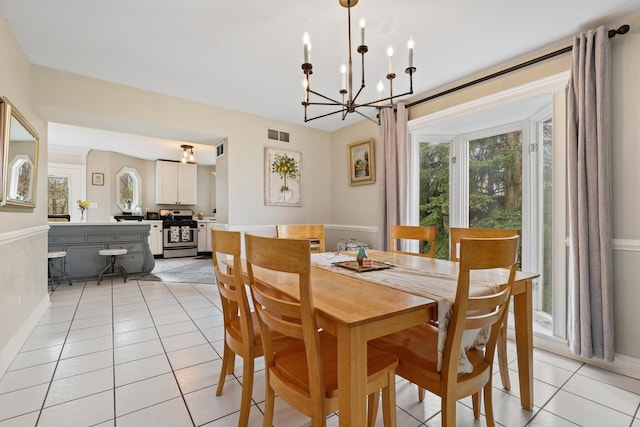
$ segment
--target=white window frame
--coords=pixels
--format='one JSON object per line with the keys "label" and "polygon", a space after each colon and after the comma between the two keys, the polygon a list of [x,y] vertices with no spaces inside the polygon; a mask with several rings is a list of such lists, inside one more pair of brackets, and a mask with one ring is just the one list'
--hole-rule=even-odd
{"label": "white window frame", "polygon": [[69,189],[68,211],[71,217],[71,222],[80,222],[81,218],[81,214],[75,202],[77,200],[86,200],[86,166],[84,165],[60,163],[49,163],[48,168],[48,176],[65,177],[68,179]]}

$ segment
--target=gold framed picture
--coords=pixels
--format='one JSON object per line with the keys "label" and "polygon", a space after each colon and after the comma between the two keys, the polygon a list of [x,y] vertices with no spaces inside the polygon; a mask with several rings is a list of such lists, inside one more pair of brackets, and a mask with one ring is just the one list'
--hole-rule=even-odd
{"label": "gold framed picture", "polygon": [[101,186],[105,185],[104,184],[104,173],[92,173],[92,185]]}
{"label": "gold framed picture", "polygon": [[356,185],[371,184],[375,183],[375,161],[374,140],[370,139],[365,141],[356,142],[348,145],[349,185],[354,186]]}

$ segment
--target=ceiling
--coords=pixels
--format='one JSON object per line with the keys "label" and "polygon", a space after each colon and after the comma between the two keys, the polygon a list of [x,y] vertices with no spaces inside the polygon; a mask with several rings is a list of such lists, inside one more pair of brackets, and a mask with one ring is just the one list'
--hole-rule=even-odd
{"label": "ceiling", "polygon": [[[94,0],[0,0],[0,7],[30,62],[36,64],[191,100],[292,123],[303,124],[302,90],[303,32],[308,32],[311,38],[312,87],[321,93],[337,98],[340,84],[340,65],[347,62],[347,12],[336,0],[205,1],[201,0]],[[369,101],[377,99],[376,85],[387,74],[386,48],[394,46],[394,93],[404,92],[408,86],[407,75],[402,71],[407,65],[407,42],[410,37],[415,41],[414,65],[417,69],[414,79],[414,93],[419,94],[562,42],[569,42],[573,35],[603,23],[618,21],[625,16],[640,14],[640,0],[539,0],[535,2],[461,0],[445,2],[418,0],[362,0],[352,10],[354,44],[359,41],[358,20],[366,18],[366,40],[369,50],[365,57],[367,86],[358,100]],[[344,122],[339,114],[306,123],[311,127],[331,131],[362,118],[354,113]],[[73,139],[74,127],[61,124],[57,129],[66,139]],[[354,57],[354,86],[360,81],[360,60]],[[328,107],[317,107],[310,115],[332,112]],[[48,138],[57,139],[54,127]]]}

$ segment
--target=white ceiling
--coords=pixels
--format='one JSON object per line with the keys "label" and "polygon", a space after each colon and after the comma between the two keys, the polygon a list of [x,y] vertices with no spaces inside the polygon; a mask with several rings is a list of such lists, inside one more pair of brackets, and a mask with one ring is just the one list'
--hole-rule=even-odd
{"label": "white ceiling", "polygon": [[[303,124],[301,64],[303,60],[302,34],[306,31],[311,35],[312,87],[323,94],[337,97],[340,83],[339,67],[347,60],[347,12],[336,0],[205,1],[201,0],[93,0],[0,0],[0,7],[30,62],[139,88],[288,122]],[[360,17],[366,18],[366,42],[370,50],[365,56],[367,86],[358,100],[377,100],[376,85],[387,73],[386,48],[394,45],[395,94],[406,90],[407,39],[415,39],[414,65],[417,69],[414,79],[414,92],[419,94],[564,41],[569,42],[572,36],[597,25],[640,13],[640,0],[542,0],[534,1],[492,0],[486,1],[362,0],[353,9],[354,43],[360,39],[357,30]],[[309,122],[308,126],[331,131],[360,118],[353,113],[345,123],[336,115]],[[359,58],[354,58],[354,85],[360,81]],[[322,114],[331,110],[318,106],[314,112]],[[75,130],[60,125],[59,132]]]}

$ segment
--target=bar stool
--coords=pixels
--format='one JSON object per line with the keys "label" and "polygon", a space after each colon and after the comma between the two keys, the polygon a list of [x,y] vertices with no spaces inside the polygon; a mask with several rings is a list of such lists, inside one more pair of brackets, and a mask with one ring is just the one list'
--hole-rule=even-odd
{"label": "bar stool", "polygon": [[105,256],[109,256],[109,262],[105,268],[100,272],[98,279],[98,285],[99,285],[105,272],[110,270],[108,274],[111,275],[116,274],[115,271],[116,267],[123,276],[125,284],[127,280],[127,276],[126,271],[121,265],[117,263],[116,257],[119,255],[123,255],[127,254],[128,250],[121,248],[115,248],[113,249],[103,249],[99,250],[99,255]]}
{"label": "bar stool", "polygon": [[60,269],[56,268],[55,263],[55,259],[58,259],[66,257],[67,253],[66,251],[48,251],[48,277],[51,287],[53,288],[55,281],[59,279],[64,279],[68,280],[70,286],[72,283],[71,278],[66,272],[64,260],[63,258]]}

